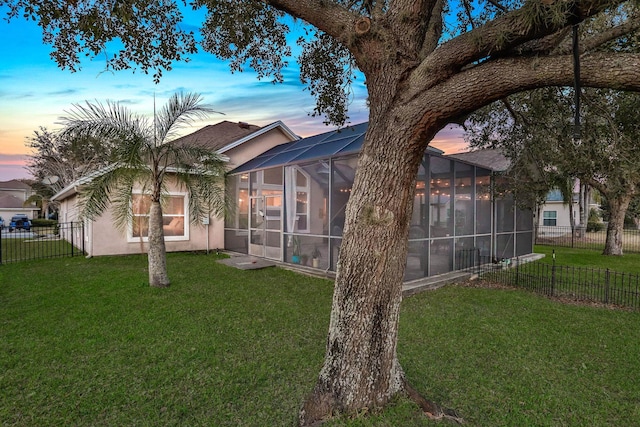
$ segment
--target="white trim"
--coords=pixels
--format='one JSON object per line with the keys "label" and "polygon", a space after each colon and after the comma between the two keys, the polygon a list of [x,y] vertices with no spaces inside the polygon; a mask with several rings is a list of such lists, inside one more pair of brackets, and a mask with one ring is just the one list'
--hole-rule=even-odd
{"label": "white trim", "polygon": [[216,151],[219,155],[220,154],[224,153],[244,143],[268,132],[274,129],[279,127],[283,133],[294,141],[300,139],[300,137],[294,133],[281,121],[277,121],[263,127],[256,131],[246,136],[227,145]]}
{"label": "white trim", "polygon": [[[79,192],[79,187],[89,183],[94,179],[116,168],[117,164],[112,164],[82,177],[68,185],[52,196],[51,201],[62,200]],[[165,172],[171,173],[175,173],[185,170],[171,166],[165,168]],[[230,160],[228,156],[221,155],[220,160],[224,162],[229,162]],[[202,173],[198,170],[194,170],[189,173],[196,174]]]}
{"label": "white trim", "polygon": [[82,177],[74,181],[52,196],[51,201],[63,200],[68,197],[77,193],[79,186],[86,184],[90,182],[95,178],[100,176],[107,172],[112,170],[116,167],[115,163],[106,167],[100,169]]}
{"label": "white trim", "polygon": [[[182,196],[184,205],[183,209],[184,223],[184,235],[180,236],[165,236],[165,242],[174,241],[186,241],[190,240],[190,232],[189,209],[188,193],[184,192],[170,192],[164,195],[167,196]],[[148,242],[148,237],[134,237],[133,234],[132,222],[130,220],[127,226],[127,243],[138,243],[142,240],[144,242]],[[138,195],[146,195],[139,190],[134,190],[131,194]],[[163,211],[163,217],[166,215]]]}

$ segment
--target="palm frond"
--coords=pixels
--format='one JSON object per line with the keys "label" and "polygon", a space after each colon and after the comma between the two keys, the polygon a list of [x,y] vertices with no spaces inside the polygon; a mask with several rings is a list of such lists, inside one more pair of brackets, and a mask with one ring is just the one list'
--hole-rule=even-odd
{"label": "palm frond", "polygon": [[145,118],[132,113],[122,105],[109,101],[104,104],[97,101],[95,103],[87,102],[83,104],[74,104],[72,109],[67,112],[67,116],[61,117],[60,122],[64,127],[61,131],[61,136],[71,138],[90,137],[114,146],[112,153],[112,160],[117,163],[128,164],[131,168],[143,164],[147,161],[151,133],[149,121]]}
{"label": "palm frond", "polygon": [[204,216],[213,214],[221,217],[226,211],[228,205],[225,201],[224,185],[226,166],[222,157],[204,148],[187,145],[175,145],[168,141],[180,126],[192,123],[195,119],[203,118],[214,111],[201,103],[201,95],[177,93],[173,95],[164,107],[157,112],[152,122],[131,112],[119,104],[108,101],[104,104],[99,102],[74,105],[66,117],[60,119],[65,126],[61,134],[76,137],[90,137],[113,145],[112,156],[114,162],[113,166],[94,177],[83,188],[81,196],[81,209],[84,217],[94,219],[111,207],[115,225],[122,230],[133,221],[132,203],[134,187],[155,200],[168,194],[167,174],[175,174],[176,180],[189,193],[190,217],[193,222]]}
{"label": "palm frond", "polygon": [[119,103],[108,101],[104,104],[98,101],[92,103],[87,101],[85,104],[73,104],[72,110],[66,111],[67,115],[60,118],[60,123],[64,125],[62,135],[84,136],[116,139],[120,138],[127,139],[134,135],[140,137],[147,137],[149,125],[146,119],[131,112]]}
{"label": "palm frond", "polygon": [[175,93],[169,100],[156,114],[155,119],[155,142],[156,146],[168,141],[172,140],[177,137],[177,133],[181,127],[192,124],[196,120],[205,118],[212,113],[223,114],[215,111],[206,105],[202,104],[202,98],[199,94],[191,93]]}
{"label": "palm frond", "polygon": [[227,207],[225,200],[225,185],[226,163],[221,156],[206,149],[195,146],[172,146],[169,153],[174,159],[175,174],[177,183],[189,193],[189,202],[190,218],[192,222],[196,222],[203,216],[215,215],[219,217],[225,214]]}
{"label": "palm frond", "polygon": [[127,226],[132,223],[133,213],[132,207],[133,197],[133,189],[142,183],[143,188],[149,177],[148,171],[137,169],[127,168],[122,170],[116,187],[111,191],[112,214],[114,219],[114,223],[117,229],[122,232],[126,231]]}
{"label": "palm frond", "polygon": [[93,220],[103,214],[111,202],[110,196],[112,191],[118,187],[121,178],[122,170],[118,165],[114,164],[98,172],[84,183],[80,189],[79,194],[79,206],[81,218]]}

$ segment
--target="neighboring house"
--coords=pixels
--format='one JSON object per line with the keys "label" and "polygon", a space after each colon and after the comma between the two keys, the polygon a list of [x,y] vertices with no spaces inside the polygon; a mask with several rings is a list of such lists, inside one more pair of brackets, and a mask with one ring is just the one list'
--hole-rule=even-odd
{"label": "neighboring house", "polygon": [[[210,149],[228,158],[231,166],[244,163],[257,155],[278,145],[299,139],[285,124],[279,121],[264,127],[255,126],[244,123],[235,123],[224,121],[215,125],[207,126],[193,133],[180,138],[173,143],[179,144],[188,141]],[[169,182],[167,186],[169,197],[163,213],[165,224],[164,228],[167,251],[188,251],[224,247],[223,221],[216,218],[203,219],[202,224],[190,224],[188,210],[188,197],[175,183]],[[115,227],[115,222],[111,211],[107,210],[104,214],[92,221],[86,221],[84,230],[85,250],[89,256],[128,254],[139,253],[146,250],[146,229],[134,227],[130,223],[125,233]],[[59,203],[59,222],[80,221],[78,204],[79,192],[82,186],[98,175],[99,171],[75,181],[53,196],[51,200]],[[143,224],[149,210],[142,197],[135,195],[138,190],[134,190],[133,207],[134,223]],[[74,236],[75,241],[83,236]]]}
{"label": "neighboring house", "polygon": [[571,203],[564,203],[561,191],[557,189],[553,189],[547,193],[544,203],[539,206],[538,210],[539,214],[538,223],[539,226],[550,226],[571,227],[571,216],[573,215],[575,225],[580,225],[579,193],[573,192]]}
{"label": "neighboring house", "polygon": [[[228,190],[238,202],[238,210],[225,221],[225,249],[289,263],[301,263],[325,270],[335,270],[345,218],[345,210],[355,175],[358,154],[362,146],[367,122],[336,131],[329,132],[274,147],[230,172]],[[484,261],[530,254],[533,249],[533,215],[531,210],[519,209],[510,196],[496,197],[492,191],[492,183],[511,165],[502,155],[497,162],[496,153],[475,152],[445,157],[442,151],[428,147],[418,172],[409,236],[409,248],[405,279],[416,279],[469,267],[477,258],[474,254],[480,253]]]}
{"label": "neighboring house", "polygon": [[[538,215],[537,225],[547,227],[571,227],[571,215],[573,215],[575,226],[582,226],[586,227],[587,224],[582,224],[580,214],[580,184],[577,179],[573,191],[571,203],[564,203],[562,194],[559,189],[554,189],[548,192],[543,203],[537,208]],[[599,212],[600,210],[600,204],[595,202],[593,198],[594,191],[588,191],[585,202],[586,206],[586,217],[588,221],[589,210],[594,209]]]}
{"label": "neighboring house", "polygon": [[29,185],[17,180],[6,181],[0,182],[0,217],[3,217],[7,221],[13,216],[17,214],[25,214],[31,219],[36,218],[39,210],[41,210],[34,204],[36,203],[25,206],[26,200],[32,195],[33,191]]}

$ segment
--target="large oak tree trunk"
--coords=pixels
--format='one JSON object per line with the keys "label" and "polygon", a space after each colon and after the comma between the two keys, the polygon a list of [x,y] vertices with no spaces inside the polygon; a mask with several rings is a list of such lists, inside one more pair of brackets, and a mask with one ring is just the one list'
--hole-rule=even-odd
{"label": "large oak tree trunk", "polygon": [[339,256],[325,361],[312,395],[305,402],[300,413],[300,425],[311,425],[329,417],[335,412],[350,413],[374,406],[383,406],[397,393],[405,390],[404,376],[396,354],[399,313],[407,250],[408,225],[413,205],[416,174],[426,146],[426,138],[416,139],[415,124],[406,119],[401,123],[398,115],[389,114],[386,118],[370,122],[359,160],[353,188],[347,207],[345,228]]}
{"label": "large oak tree trunk", "polygon": [[149,244],[148,255],[149,283],[151,287],[167,287],[171,284],[167,273],[166,260],[166,252],[163,227],[162,209],[159,201],[152,201],[150,209],[149,218],[148,243]]}
{"label": "large oak tree trunk", "polygon": [[618,196],[611,196],[607,197],[609,202],[610,216],[607,228],[606,241],[603,255],[623,255],[623,238],[624,218],[632,197],[630,194],[623,194]]}

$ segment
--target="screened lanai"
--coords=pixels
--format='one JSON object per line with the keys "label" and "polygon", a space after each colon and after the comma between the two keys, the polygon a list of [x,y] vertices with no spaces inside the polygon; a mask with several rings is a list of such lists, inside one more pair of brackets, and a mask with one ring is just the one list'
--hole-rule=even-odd
{"label": "screened lanai", "polygon": [[[225,221],[225,249],[251,255],[326,270],[335,270],[345,218],[345,209],[354,179],[358,153],[362,145],[367,122],[337,131],[333,131],[277,146],[231,171],[227,190],[236,200],[236,210]],[[426,151],[417,176],[414,206],[409,235],[409,247],[405,280],[410,280],[465,268],[479,261],[478,256],[485,262],[532,253],[533,220],[532,211],[518,207],[509,193],[504,191],[500,197],[492,190],[502,171],[446,156],[440,150],[430,147]]]}

